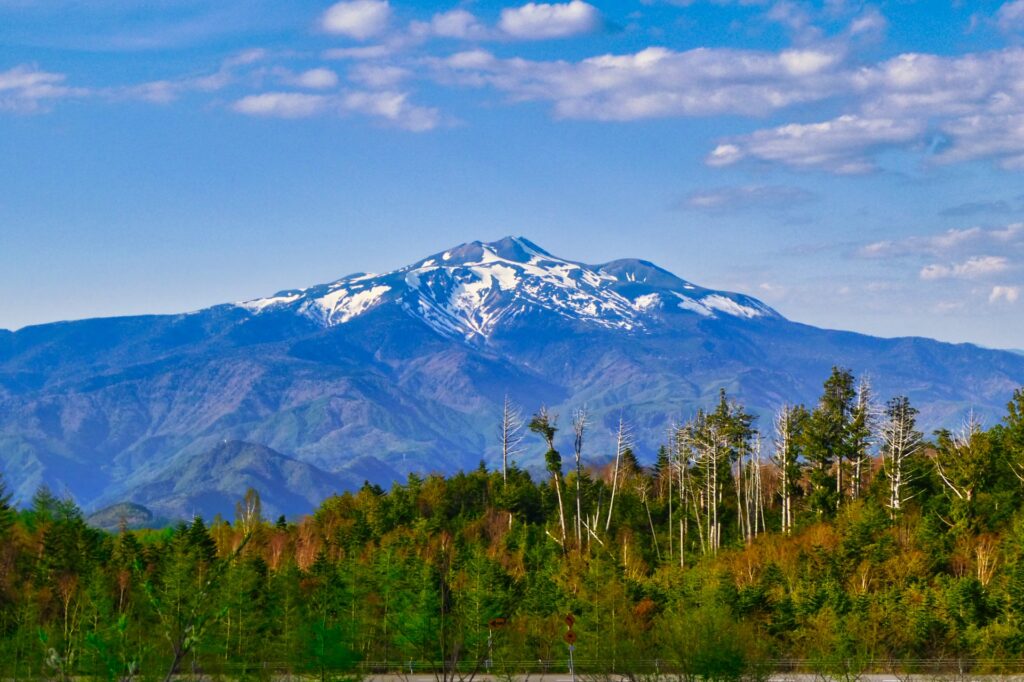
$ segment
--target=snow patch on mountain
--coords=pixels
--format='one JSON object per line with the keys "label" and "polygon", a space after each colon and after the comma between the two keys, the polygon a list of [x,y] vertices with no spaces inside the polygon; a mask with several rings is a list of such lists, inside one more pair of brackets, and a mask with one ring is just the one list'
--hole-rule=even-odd
{"label": "snow patch on mountain", "polygon": [[270,297],[252,300],[238,303],[237,305],[254,313],[259,313],[270,308],[287,305],[296,301],[302,297],[302,293],[291,293],[289,294],[281,294]]}
{"label": "snow patch on mountain", "polygon": [[680,300],[678,307],[681,309],[697,313],[706,317],[713,317],[714,314],[710,308],[698,301],[677,292],[673,292]]}
{"label": "snow patch on mountain", "polygon": [[741,304],[734,300],[719,294],[712,294],[701,299],[701,304],[709,308],[731,315],[740,317],[751,318],[758,317],[764,314],[763,311],[753,307]]}
{"label": "snow patch on mountain", "polygon": [[254,314],[289,308],[326,326],[344,324],[376,307],[393,303],[445,336],[489,338],[501,323],[532,311],[551,313],[586,324],[632,332],[650,330],[661,323],[671,311],[665,307],[666,297],[678,299],[675,314],[690,312],[711,318],[721,315],[745,319],[778,316],[771,308],[746,296],[701,289],[646,261],[616,261],[598,267],[557,258],[524,238],[508,238],[492,243],[471,242],[392,272],[378,275],[358,274],[327,285],[237,304]]}
{"label": "snow patch on mountain", "polygon": [[324,296],[311,300],[307,305],[306,309],[309,315],[322,320],[329,325],[342,324],[363,313],[381,301],[384,295],[391,290],[390,286],[382,285],[363,288],[360,284],[353,287],[339,287]]}
{"label": "snow patch on mountain", "polygon": [[655,293],[638,296],[633,302],[633,306],[637,309],[643,311],[649,310],[661,304],[661,299],[660,294]]}

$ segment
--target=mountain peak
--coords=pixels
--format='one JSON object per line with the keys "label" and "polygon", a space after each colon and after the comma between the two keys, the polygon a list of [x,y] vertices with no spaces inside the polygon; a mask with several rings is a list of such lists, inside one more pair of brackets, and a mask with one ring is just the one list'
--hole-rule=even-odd
{"label": "mountain peak", "polygon": [[701,288],[646,260],[620,259],[596,266],[559,258],[524,237],[509,236],[493,242],[474,241],[463,244],[383,275],[360,274],[305,290],[281,292],[271,297],[238,304],[254,314],[287,309],[328,326],[343,324],[388,304],[426,323],[442,335],[485,340],[504,325],[535,316],[557,316],[569,322],[633,332],[652,331],[678,317],[776,318],[780,315],[760,301],[743,295]]}
{"label": "mountain peak", "polygon": [[497,259],[510,261],[516,263],[527,263],[538,258],[561,260],[524,237],[507,236],[494,242],[473,241],[461,244],[427,258],[411,267],[421,266],[425,262],[432,261],[446,267],[481,263]]}

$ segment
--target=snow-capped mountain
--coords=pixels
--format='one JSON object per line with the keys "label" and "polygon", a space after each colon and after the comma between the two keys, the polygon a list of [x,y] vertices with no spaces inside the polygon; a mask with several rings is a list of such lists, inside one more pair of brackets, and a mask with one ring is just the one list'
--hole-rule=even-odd
{"label": "snow-capped mountain", "polygon": [[[701,288],[646,261],[627,259],[594,266],[560,258],[520,237],[460,245],[383,275],[357,274],[325,284],[186,314],[82,320],[0,332],[0,471],[22,501],[42,482],[92,508],[123,501],[139,502],[163,516],[228,513],[249,484],[262,490],[267,514],[306,512],[328,489],[351,488],[370,480],[385,485],[411,471],[449,471],[499,461],[494,426],[506,394],[528,413],[544,405],[563,415],[586,403],[592,419],[585,457],[595,464],[610,453],[612,428],[621,414],[634,426],[640,457],[651,457],[672,422],[714,402],[721,387],[766,417],[782,402],[814,402],[833,364],[870,376],[880,400],[904,392],[920,410],[924,428],[955,424],[969,408],[996,422],[1015,388],[1024,384],[1024,355],[915,338],[887,339],[814,328],[788,320],[753,297]],[[519,460],[528,467],[542,461],[542,445],[529,442]]]}
{"label": "snow-capped mountain", "polygon": [[397,305],[441,334],[472,340],[487,340],[498,326],[519,316],[548,313],[612,330],[643,331],[663,323],[666,315],[684,313],[713,318],[722,315],[747,318],[778,317],[776,312],[759,301],[743,295],[700,288],[646,261],[629,259],[593,266],[557,258],[524,238],[508,237],[493,243],[472,242],[385,274],[357,274],[326,284],[302,290],[283,291],[271,296],[238,304],[255,315],[287,309],[327,327],[344,324],[380,305]]}

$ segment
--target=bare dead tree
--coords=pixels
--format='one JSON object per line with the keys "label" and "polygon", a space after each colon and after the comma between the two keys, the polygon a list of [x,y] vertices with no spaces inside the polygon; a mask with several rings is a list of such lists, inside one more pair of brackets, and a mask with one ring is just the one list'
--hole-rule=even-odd
{"label": "bare dead tree", "polygon": [[981,423],[972,410],[957,433],[940,432],[939,445],[933,460],[937,473],[947,490],[956,498],[969,503],[973,501],[979,485],[990,462],[987,461],[987,449],[980,441],[983,434]]}
{"label": "bare dead tree", "polygon": [[[690,494],[690,482],[688,474],[691,462],[691,450],[687,444],[684,428],[674,424],[670,441],[672,445],[671,456],[671,465],[676,476],[679,505],[678,520],[679,544],[679,563],[681,568],[685,566],[686,533],[688,529],[688,519],[687,507],[692,498]],[[672,531],[670,522],[670,536]]]}
{"label": "bare dead tree", "polygon": [[761,437],[759,433],[755,433],[752,449],[751,480],[748,489],[752,491],[753,523],[753,536],[757,537],[760,532],[767,532],[764,514],[764,492],[762,475],[763,469]]}
{"label": "bare dead tree", "polygon": [[523,439],[523,422],[521,410],[513,404],[507,393],[504,398],[501,422],[499,429],[499,436],[502,452],[502,468],[503,484],[507,484],[508,461],[520,452],[520,445]]}
{"label": "bare dead tree", "polygon": [[[709,420],[705,414],[699,413],[681,431],[686,447],[692,451],[696,471],[700,474],[699,489],[694,486],[693,495],[694,510],[698,521],[698,529],[702,536],[702,549],[707,554],[716,554],[721,542],[721,523],[719,519],[723,488],[719,473],[728,456],[729,448],[728,435],[722,432],[719,425]],[[694,477],[690,477],[690,481],[696,483]],[[704,517],[703,524],[700,517],[702,513]]]}
{"label": "bare dead tree", "polygon": [[774,457],[780,476],[779,494],[781,499],[781,531],[787,535],[792,532],[794,519],[793,500],[797,482],[798,435],[799,435],[801,408],[785,405],[777,413],[774,420],[774,443],[775,453]]}
{"label": "bare dead tree", "polygon": [[869,453],[876,439],[879,418],[878,409],[874,402],[870,377],[863,375],[857,387],[856,407],[854,409],[852,426],[853,434],[852,452],[853,466],[850,483],[850,493],[852,500],[860,497],[863,478],[863,465],[869,458]]}
{"label": "bare dead tree", "polygon": [[606,533],[609,531],[613,513],[614,503],[619,481],[622,458],[626,450],[630,449],[632,444],[632,437],[631,430],[620,413],[616,438],[616,450],[611,494],[605,528]]}
{"label": "bare dead tree", "polygon": [[[674,464],[677,453],[676,435],[677,427],[673,420],[669,428],[669,446],[667,471],[661,473],[667,477],[668,533],[668,556],[670,560],[673,558],[673,537],[674,533],[673,516],[673,480],[675,476],[674,468]],[[682,546],[680,542],[680,551],[682,551]]]}
{"label": "bare dead tree", "polygon": [[573,414],[574,446],[576,473],[575,499],[576,505],[576,537],[578,546],[582,548],[582,529],[583,521],[581,501],[581,481],[583,476],[582,453],[585,433],[588,417],[587,409],[585,405],[583,407],[575,410]]}
{"label": "bare dead tree", "polygon": [[882,445],[882,461],[883,469],[889,484],[889,499],[887,504],[891,517],[895,518],[909,498],[906,492],[913,474],[910,466],[921,450],[923,435],[916,430],[916,416],[918,411],[910,405],[909,399],[903,395],[892,399],[888,402],[880,433]]}

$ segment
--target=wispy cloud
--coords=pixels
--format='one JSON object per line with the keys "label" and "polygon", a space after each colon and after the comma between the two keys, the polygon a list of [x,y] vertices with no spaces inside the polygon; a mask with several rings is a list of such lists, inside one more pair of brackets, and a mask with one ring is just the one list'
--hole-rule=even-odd
{"label": "wispy cloud", "polygon": [[1010,267],[1010,262],[1006,257],[990,256],[974,256],[961,263],[941,264],[929,264],[922,268],[919,275],[922,280],[950,279],[974,279],[986,277],[1006,272]]}
{"label": "wispy cloud", "polygon": [[355,90],[330,95],[292,92],[269,92],[245,96],[234,102],[232,108],[239,113],[254,116],[274,118],[297,119],[333,113],[339,115],[356,113],[387,122],[396,127],[415,132],[421,132],[435,129],[441,122],[440,112],[435,108],[420,106],[411,102],[408,93],[395,91],[365,91]]}
{"label": "wispy cloud", "polygon": [[0,71],[0,111],[23,113],[35,113],[46,109],[57,100],[87,94],[86,89],[69,87],[66,83],[66,75],[42,70],[32,65],[20,65],[5,71]]}
{"label": "wispy cloud", "polygon": [[330,48],[323,51],[322,57],[327,60],[370,60],[386,58],[395,52],[396,46],[388,43],[354,47],[336,48]]}
{"label": "wispy cloud", "polygon": [[997,285],[992,288],[988,299],[990,304],[997,304],[1001,302],[1008,304],[1014,304],[1019,300],[1021,288],[1019,286]]}
{"label": "wispy cloud", "polygon": [[1015,0],[1002,4],[996,14],[996,21],[1001,30],[1009,32],[1019,30],[1024,28],[1024,0]]}
{"label": "wispy cloud", "polygon": [[962,229],[952,229],[933,235],[914,236],[901,239],[877,241],[866,245],[856,250],[855,255],[867,258],[888,258],[920,255],[932,257],[963,254],[972,250],[995,248],[1003,250],[1024,249],[1024,223],[1014,223],[1001,228],[990,228],[974,227]]}
{"label": "wispy cloud", "polygon": [[[870,67],[835,72],[832,76],[848,85],[855,112],[831,121],[758,131],[731,145],[739,152],[724,156],[729,161],[750,157],[798,166],[817,165],[839,173],[869,169],[874,151],[889,147],[923,147],[929,136],[946,141],[932,157],[937,163],[950,163],[992,158],[1007,168],[1024,167],[1024,49],[1010,49],[951,57],[923,54],[905,54]],[[818,164],[794,138],[810,143],[812,137],[816,145],[844,150],[840,164],[827,156]],[[769,154],[743,153],[746,146],[784,142],[784,148]],[[722,159],[713,154],[708,161],[714,164]]]}
{"label": "wispy cloud", "polygon": [[175,78],[154,80],[126,86],[103,89],[102,94],[114,99],[140,99],[157,104],[171,103],[189,92],[200,92],[211,93],[225,89],[236,81],[239,69],[258,63],[267,57],[267,51],[260,49],[251,49],[243,51],[224,59],[216,70],[209,73]]}
{"label": "wispy cloud", "polygon": [[706,160],[715,167],[747,160],[846,174],[874,170],[878,152],[890,149],[919,150],[936,163],[956,163],[988,158],[1009,169],[1024,168],[1024,48],[1013,48],[961,55],[906,54],[871,65],[854,63],[843,46],[824,43],[814,47],[785,49],[778,52],[708,48],[679,51],[652,46],[633,53],[596,55],[578,61],[501,58],[480,49],[429,60],[434,77],[440,84],[493,89],[506,94],[511,102],[532,101],[551,102],[556,117],[605,121],[630,121],[661,117],[695,117],[727,115],[754,117],[816,103],[831,103],[846,111],[828,120],[780,125],[720,140]]}
{"label": "wispy cloud", "polygon": [[733,138],[718,145],[707,157],[708,165],[717,166],[731,165],[745,159],[774,162],[797,168],[823,169],[840,174],[855,174],[868,172],[876,169],[869,153],[880,148],[903,145],[920,138],[925,129],[921,121],[884,118],[866,118],[850,115],[844,115],[830,121],[810,124],[790,124]]}
{"label": "wispy cloud", "polygon": [[984,200],[967,202],[947,207],[939,211],[939,216],[961,218],[982,215],[1002,215],[1024,211],[1023,197],[1019,197],[1013,202],[1001,199],[995,200]]}
{"label": "wispy cloud", "polygon": [[690,193],[681,204],[685,208],[709,212],[722,212],[741,211],[754,209],[771,210],[787,209],[813,201],[816,197],[813,193],[798,187],[775,185],[741,185],[697,190]]}
{"label": "wispy cloud", "polygon": [[348,70],[348,78],[353,81],[377,89],[385,89],[392,88],[403,81],[411,77],[412,72],[405,68],[392,65],[372,63],[359,63]]}
{"label": "wispy cloud", "polygon": [[632,54],[595,56],[577,62],[557,61],[531,61],[519,58],[500,59],[485,51],[464,52],[431,61],[436,79],[443,83],[475,87],[492,87],[507,94],[514,101],[551,101],[558,117],[597,120],[624,121],[673,116],[705,116],[721,114],[759,115],[800,103],[816,101],[837,93],[840,84],[826,75],[838,58],[826,52],[795,50],[773,52],[702,48],[681,52],[655,46]]}
{"label": "wispy cloud", "polygon": [[258,94],[245,96],[235,102],[232,107],[237,112],[250,115],[283,118],[304,118],[324,112],[328,107],[332,99],[324,95],[290,92],[266,92]]}

